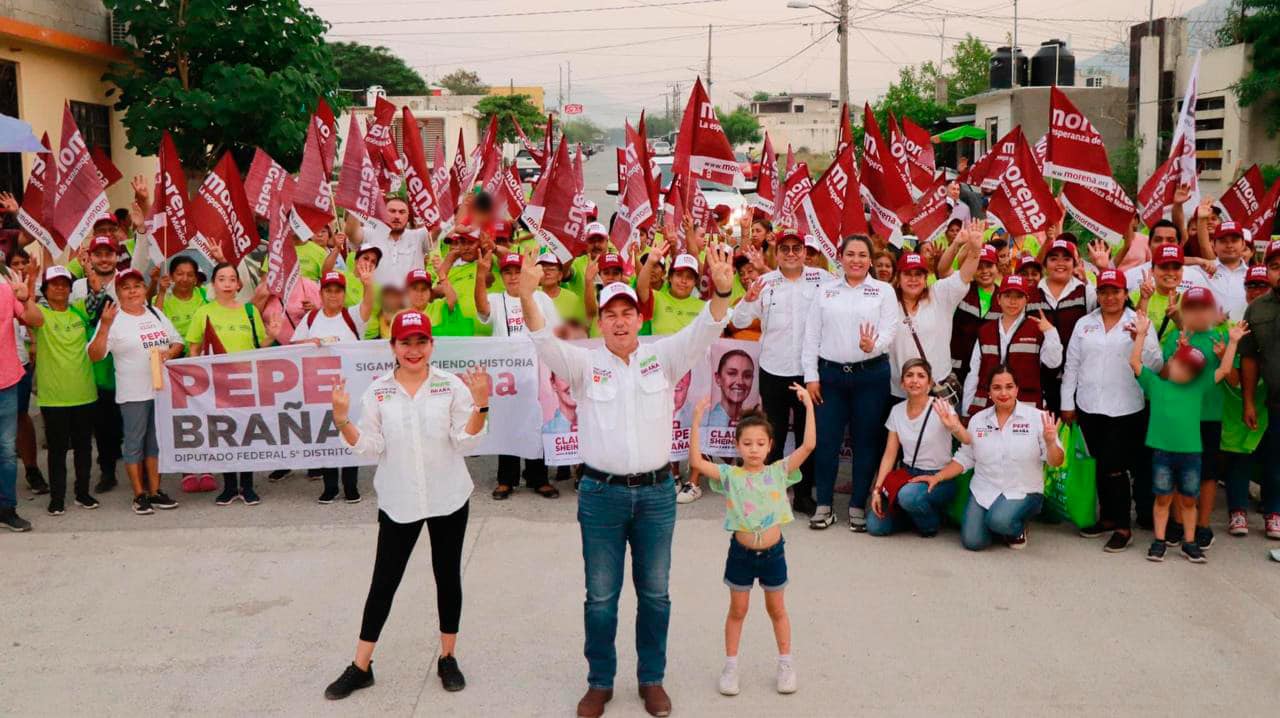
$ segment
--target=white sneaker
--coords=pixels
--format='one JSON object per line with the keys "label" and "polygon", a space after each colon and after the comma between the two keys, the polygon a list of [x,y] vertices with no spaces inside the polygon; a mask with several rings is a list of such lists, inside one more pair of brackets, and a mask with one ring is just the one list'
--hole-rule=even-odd
{"label": "white sneaker", "polygon": [[780,661],[778,665],[777,678],[777,692],[781,694],[790,694],[796,692],[797,688],[797,676],[792,662],[782,662]]}
{"label": "white sneaker", "polygon": [[865,510],[858,508],[849,508],[849,527],[851,532],[858,533],[862,533],[867,531],[867,526],[865,514]]}
{"label": "white sneaker", "polygon": [[738,695],[740,691],[739,684],[739,678],[736,665],[726,663],[719,679],[719,691],[722,695],[729,696],[734,696]]}
{"label": "white sneaker", "polygon": [[699,486],[690,482],[687,482],[682,485],[677,493],[677,503],[682,504],[686,504],[694,502],[702,496],[702,492]]}

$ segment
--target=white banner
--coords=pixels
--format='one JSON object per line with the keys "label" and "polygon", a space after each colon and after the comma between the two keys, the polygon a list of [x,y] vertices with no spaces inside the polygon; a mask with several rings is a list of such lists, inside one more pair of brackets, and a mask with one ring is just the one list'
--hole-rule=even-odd
{"label": "white banner", "polygon": [[[395,364],[387,341],[367,341],[323,346],[297,345],[166,362],[165,387],[157,396],[156,417],[161,471],[180,473],[270,470],[288,468],[329,468],[372,463],[353,455],[342,441],[331,417],[331,389],[334,378],[344,376],[352,401],[352,421],[359,421],[360,399],[373,379],[391,370]],[[537,387],[538,371],[532,342],[525,338],[437,338],[431,366],[458,374],[475,365],[486,365],[493,379],[489,433],[474,455],[510,454],[534,459],[542,455]]]}

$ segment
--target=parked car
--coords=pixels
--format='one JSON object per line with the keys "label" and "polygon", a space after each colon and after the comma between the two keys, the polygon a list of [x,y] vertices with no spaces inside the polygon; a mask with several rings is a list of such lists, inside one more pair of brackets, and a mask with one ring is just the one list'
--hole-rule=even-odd
{"label": "parked car", "polygon": [[[722,204],[728,206],[731,212],[730,226],[733,233],[738,233],[738,223],[743,213],[751,211],[742,189],[705,180],[699,180],[698,185],[709,206],[713,208]],[[663,195],[669,190],[672,177],[673,156],[654,157],[654,164],[661,174],[660,187]],[[606,193],[615,197],[618,193],[617,182],[606,184]],[[755,190],[755,182],[748,182],[744,189],[749,193]]]}
{"label": "parked car", "polygon": [[653,140],[651,143],[651,152],[652,156],[657,157],[669,156],[672,155],[673,151],[671,144],[665,140]]}
{"label": "parked car", "polygon": [[522,149],[516,154],[515,161],[518,176],[521,182],[526,182],[535,183],[540,179],[542,168],[533,157],[529,154],[527,150]]}
{"label": "parked car", "polygon": [[741,167],[745,179],[755,181],[758,175],[760,165],[759,161],[753,160],[747,152],[737,151],[734,155]]}

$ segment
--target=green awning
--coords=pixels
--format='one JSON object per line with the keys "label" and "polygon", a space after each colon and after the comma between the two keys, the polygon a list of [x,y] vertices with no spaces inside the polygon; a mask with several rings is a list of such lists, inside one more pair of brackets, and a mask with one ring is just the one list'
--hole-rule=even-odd
{"label": "green awning", "polygon": [[934,137],[937,142],[953,142],[965,139],[970,140],[978,140],[986,138],[987,135],[985,131],[972,125],[963,125],[946,131]]}

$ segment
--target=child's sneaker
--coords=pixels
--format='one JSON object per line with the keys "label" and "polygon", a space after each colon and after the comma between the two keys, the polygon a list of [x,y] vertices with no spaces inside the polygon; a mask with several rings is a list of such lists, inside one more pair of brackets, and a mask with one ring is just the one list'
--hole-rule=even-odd
{"label": "child's sneaker", "polygon": [[1268,539],[1280,539],[1280,513],[1270,513],[1265,515],[1265,534]]}
{"label": "child's sneaker", "polygon": [[702,496],[702,492],[699,486],[691,482],[686,482],[679,489],[676,499],[678,504],[686,504],[694,502]]}
{"label": "child's sneaker", "polygon": [[1233,536],[1246,536],[1248,533],[1248,524],[1246,511],[1232,511],[1229,520],[1228,533]]}
{"label": "child's sneaker", "polygon": [[732,662],[726,661],[719,679],[718,687],[721,694],[727,696],[735,696],[740,693],[739,678],[736,661]]}
{"label": "child's sneaker", "polygon": [[1210,527],[1196,527],[1194,534],[1195,542],[1200,549],[1205,550],[1209,549],[1213,545],[1214,539],[1214,533]]}
{"label": "child's sneaker", "polygon": [[1163,562],[1164,560],[1167,548],[1165,541],[1158,539],[1154,539],[1150,546],[1147,555],[1147,560],[1155,562]]}
{"label": "child's sneaker", "polygon": [[797,679],[794,667],[791,660],[780,658],[778,662],[777,679],[777,692],[781,694],[790,694],[796,692],[797,688]]}
{"label": "child's sneaker", "polygon": [[1207,559],[1201,547],[1196,542],[1184,542],[1182,545],[1182,553],[1187,560],[1194,563],[1205,563]]}

